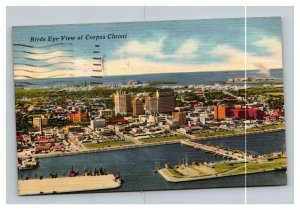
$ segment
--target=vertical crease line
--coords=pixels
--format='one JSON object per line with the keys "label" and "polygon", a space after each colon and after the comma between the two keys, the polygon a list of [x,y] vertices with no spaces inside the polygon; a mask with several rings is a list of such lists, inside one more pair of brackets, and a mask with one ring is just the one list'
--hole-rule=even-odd
{"label": "vertical crease line", "polygon": [[245,137],[245,154],[244,158],[245,164],[245,200],[245,204],[247,204],[247,126],[247,106],[246,108],[247,102],[247,6],[245,6],[244,9],[245,14],[244,25],[244,35],[245,33],[244,38],[245,43],[244,49],[245,47],[244,58],[244,64],[245,84],[244,89],[245,87],[245,99],[244,97],[245,106],[244,110],[245,114],[245,121],[244,125]]}

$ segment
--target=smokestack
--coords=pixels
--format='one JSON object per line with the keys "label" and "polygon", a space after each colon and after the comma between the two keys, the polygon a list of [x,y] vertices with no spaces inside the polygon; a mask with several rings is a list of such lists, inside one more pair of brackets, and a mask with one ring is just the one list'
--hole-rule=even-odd
{"label": "smokestack", "polygon": [[266,77],[270,77],[270,69],[266,67],[266,66],[261,63],[254,63],[254,64],[258,69],[260,73],[261,74],[262,74]]}

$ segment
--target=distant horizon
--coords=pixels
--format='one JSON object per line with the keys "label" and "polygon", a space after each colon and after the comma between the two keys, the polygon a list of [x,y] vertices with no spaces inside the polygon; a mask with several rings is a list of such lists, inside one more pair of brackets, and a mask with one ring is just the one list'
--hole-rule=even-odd
{"label": "distant horizon", "polygon": [[[169,72],[163,73],[165,72],[157,73],[151,73],[135,74],[117,75],[105,75],[101,77],[98,78],[100,79],[106,77],[120,77],[124,76],[126,77],[130,76],[149,75],[169,74],[177,74],[196,73],[204,73],[223,72],[245,72],[245,70],[216,70],[214,71],[199,71],[181,72]],[[59,79],[78,78],[85,78],[83,77],[89,78],[94,76],[75,76],[73,77],[63,77],[45,78],[31,78],[15,79],[15,81],[28,80],[42,80],[55,79]],[[283,71],[283,69],[281,68],[277,68],[275,69],[271,69],[268,71]],[[246,72],[249,71],[261,71],[258,69],[253,69],[249,70],[246,70]],[[263,74],[265,73],[260,73]]]}

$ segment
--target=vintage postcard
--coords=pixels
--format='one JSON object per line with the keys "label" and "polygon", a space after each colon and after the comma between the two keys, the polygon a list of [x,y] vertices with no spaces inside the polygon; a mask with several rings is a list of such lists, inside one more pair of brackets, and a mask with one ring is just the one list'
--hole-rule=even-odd
{"label": "vintage postcard", "polygon": [[255,18],[216,19],[120,23],[31,26],[13,26],[13,53],[15,88],[16,139],[19,195],[24,195],[81,192],[110,192],[238,187],[286,185],[287,177],[285,138],[285,122],[281,25],[281,17],[259,17]]}

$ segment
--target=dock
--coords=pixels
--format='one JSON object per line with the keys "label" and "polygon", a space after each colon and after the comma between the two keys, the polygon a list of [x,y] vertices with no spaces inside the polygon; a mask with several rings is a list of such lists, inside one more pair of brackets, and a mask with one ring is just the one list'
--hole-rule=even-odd
{"label": "dock", "polygon": [[227,161],[223,161],[211,163],[200,163],[189,165],[184,164],[173,166],[167,165],[163,168],[159,168],[158,172],[166,181],[175,183],[191,181],[200,180],[211,179],[223,177],[235,176],[248,174],[268,172],[271,171],[286,171],[286,154],[282,153],[272,153],[264,156],[260,156],[253,161],[246,162],[242,161],[233,160]]}
{"label": "dock", "polygon": [[211,146],[204,144],[193,142],[189,140],[181,140],[181,144],[191,147],[192,147],[195,149],[204,150],[202,151],[208,152],[214,154],[220,155],[221,156],[226,157],[239,161],[253,161],[254,159],[253,157],[241,151],[235,151],[227,149],[220,148],[215,146]]}
{"label": "dock", "polygon": [[19,195],[25,195],[46,194],[74,192],[94,190],[98,190],[111,189],[117,188],[121,186],[120,182],[116,181],[114,175],[108,174],[109,175],[95,176],[86,176],[66,177],[52,178],[36,179],[22,180],[18,180]]}

